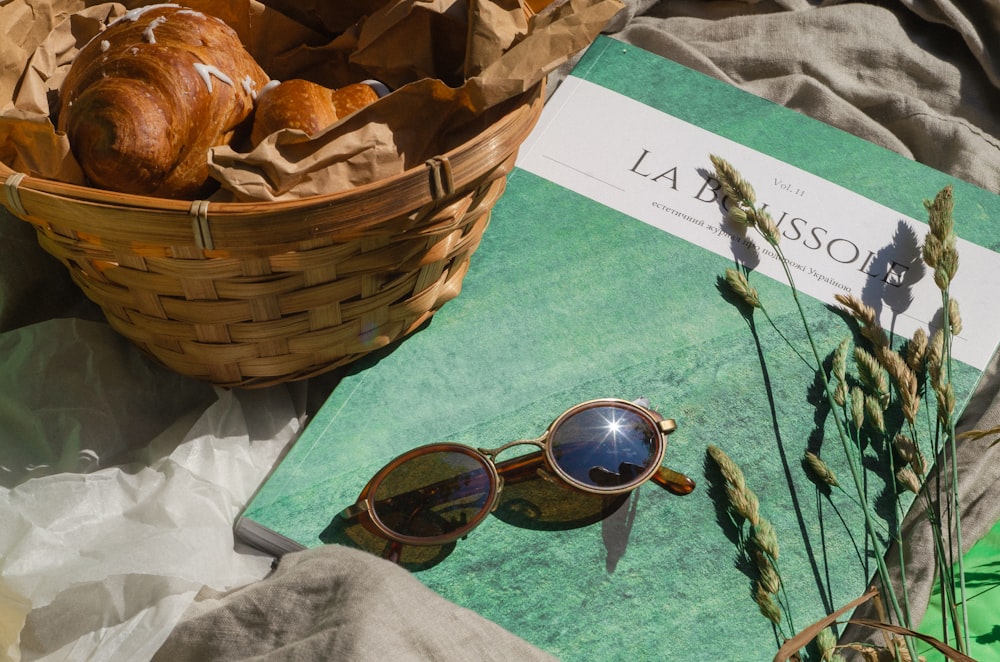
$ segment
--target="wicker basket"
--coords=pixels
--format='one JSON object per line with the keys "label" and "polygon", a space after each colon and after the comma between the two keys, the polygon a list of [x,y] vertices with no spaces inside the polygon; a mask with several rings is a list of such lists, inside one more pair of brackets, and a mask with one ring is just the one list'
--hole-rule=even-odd
{"label": "wicker basket", "polygon": [[4,183],[3,203],[15,215],[35,226],[41,246],[64,263],[85,295],[101,307],[111,326],[169,369],[225,387],[258,387],[311,377],[353,361],[412,332],[460,291],[461,283],[521,145],[542,111],[543,83],[512,101],[497,120],[455,149],[396,176],[345,192],[286,202],[252,203],[194,203],[116,193],[25,176],[0,163],[0,178]]}

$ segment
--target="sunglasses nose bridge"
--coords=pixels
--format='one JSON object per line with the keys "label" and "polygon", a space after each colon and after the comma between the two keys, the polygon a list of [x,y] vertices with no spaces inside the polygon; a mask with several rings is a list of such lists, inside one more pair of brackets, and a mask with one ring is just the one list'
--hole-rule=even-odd
{"label": "sunglasses nose bridge", "polygon": [[521,445],[532,445],[544,450],[545,436],[536,439],[511,441],[501,446],[492,449],[482,448],[478,448],[477,450],[495,464],[497,455],[513,447]]}

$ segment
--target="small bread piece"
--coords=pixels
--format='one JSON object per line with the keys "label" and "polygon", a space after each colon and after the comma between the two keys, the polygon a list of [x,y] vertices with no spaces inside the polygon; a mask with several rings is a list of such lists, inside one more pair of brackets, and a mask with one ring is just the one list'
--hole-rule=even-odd
{"label": "small bread piece", "polygon": [[332,92],[332,101],[339,118],[343,118],[360,109],[376,101],[379,97],[373,87],[366,83],[355,83],[337,89]]}
{"label": "small bread piece", "polygon": [[283,129],[295,129],[303,131],[307,136],[314,136],[339,120],[378,99],[378,95],[372,87],[364,83],[357,83],[333,89],[302,79],[290,79],[277,84],[269,85],[258,95],[250,141],[255,148],[269,135]]}

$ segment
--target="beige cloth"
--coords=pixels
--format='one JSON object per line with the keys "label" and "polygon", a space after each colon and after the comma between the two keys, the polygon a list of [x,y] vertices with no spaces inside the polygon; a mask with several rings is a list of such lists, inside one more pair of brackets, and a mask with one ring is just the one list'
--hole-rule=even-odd
{"label": "beige cloth", "polygon": [[187,620],[182,622],[154,658],[154,662],[226,662],[230,660],[318,660],[422,662],[429,660],[448,662],[519,660],[529,662],[555,659],[474,613],[449,602],[419,583],[403,568],[363,552],[341,547],[327,547],[287,555],[270,578],[221,597],[205,592]]}
{"label": "beige cloth", "polygon": [[[607,27],[618,38],[658,53],[996,192],[1000,189],[1000,74],[996,50],[1000,41],[1000,7],[989,0],[902,0],[898,3],[705,0],[628,0],[628,8]],[[541,660],[549,657],[494,625],[435,596],[412,577],[377,560],[338,546],[287,555],[272,575],[227,594],[221,568],[217,577],[197,579],[212,588],[203,590],[163,645],[158,660],[278,660],[492,659]],[[0,217],[0,343],[15,344],[27,335],[40,344],[45,333],[75,317],[96,318],[96,314],[31,241],[25,227],[4,214]],[[46,659],[77,629],[109,627],[113,617],[82,619],[78,607],[112,593],[113,586],[95,581],[76,590],[82,600],[69,600],[69,590],[54,595],[48,607],[29,612],[22,637],[23,659]],[[962,445],[964,545],[971,546],[1000,516],[1000,502],[989,491],[1000,475],[1000,463],[982,457],[981,447]],[[910,552],[910,595],[915,605],[926,601],[932,577],[927,531],[913,518],[905,526]],[[995,365],[964,417],[962,428],[991,426],[1000,422],[999,374]],[[147,396],[119,392],[117,404],[105,406],[109,429],[132,431],[122,437],[154,433],[127,425],[151,417]],[[103,652],[88,659],[123,659],[115,651],[137,651],[129,660],[148,659],[156,645],[124,647],[129,629],[122,627],[99,643]],[[128,592],[134,610],[192,589],[190,579],[181,588],[147,581],[142,593]],[[148,386],[170,394],[179,412],[185,400],[171,381],[153,374]],[[249,426],[248,438],[255,444],[264,441],[255,430],[275,430],[276,426]],[[163,567],[162,559],[131,559],[134,567]],[[190,524],[182,518],[170,524],[180,536]],[[117,360],[135,363],[135,355],[123,350]],[[0,403],[7,406],[18,394],[2,393]],[[231,503],[246,498],[246,489],[234,492]],[[65,410],[73,408],[72,393],[66,393]],[[204,394],[193,393],[189,402],[199,402]],[[0,406],[0,432],[7,421]],[[53,350],[52,362],[66,359]],[[141,446],[145,439],[130,439],[128,443]]]}

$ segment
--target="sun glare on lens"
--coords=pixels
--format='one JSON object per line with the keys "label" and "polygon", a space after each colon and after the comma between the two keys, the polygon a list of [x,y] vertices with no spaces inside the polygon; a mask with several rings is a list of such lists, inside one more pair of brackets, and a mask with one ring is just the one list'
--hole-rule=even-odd
{"label": "sun glare on lens", "polygon": [[614,444],[618,442],[620,434],[624,432],[624,426],[622,422],[627,412],[617,410],[612,408],[607,408],[607,414],[599,414],[602,419],[602,423],[598,425],[603,427],[604,433],[601,443],[609,441]]}

